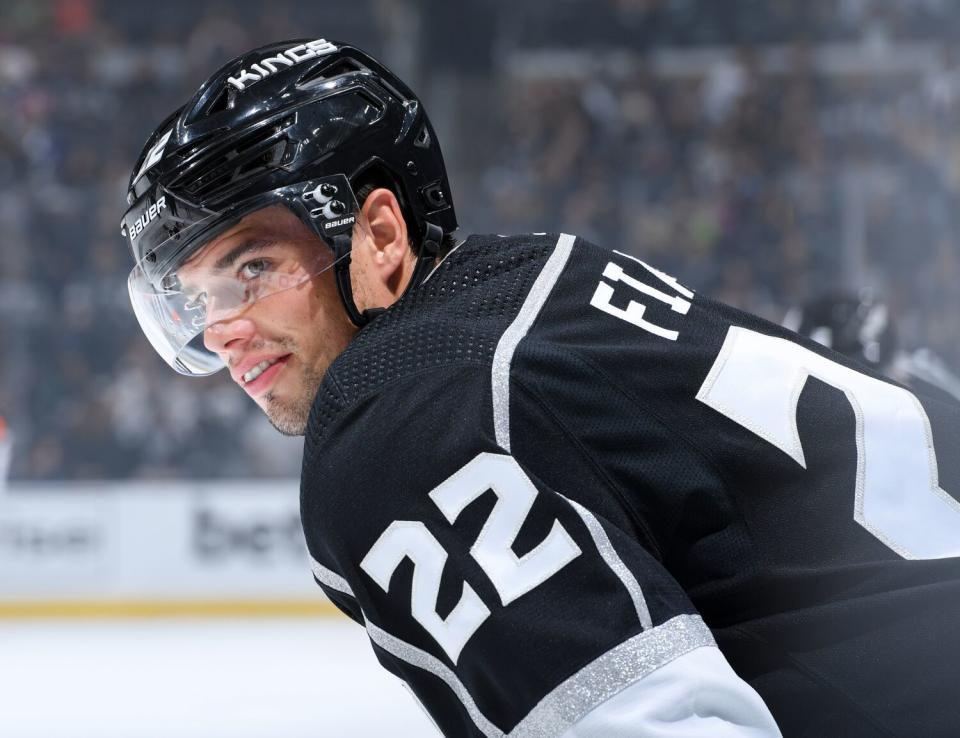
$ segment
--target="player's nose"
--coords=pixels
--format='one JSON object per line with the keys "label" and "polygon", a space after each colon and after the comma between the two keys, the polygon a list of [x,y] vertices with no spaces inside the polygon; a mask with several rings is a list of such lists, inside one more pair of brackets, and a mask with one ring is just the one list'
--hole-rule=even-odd
{"label": "player's nose", "polygon": [[229,351],[231,347],[239,342],[246,342],[253,338],[256,330],[253,321],[243,316],[234,316],[236,317],[219,320],[207,325],[203,334],[204,345],[209,350],[215,353],[222,354]]}

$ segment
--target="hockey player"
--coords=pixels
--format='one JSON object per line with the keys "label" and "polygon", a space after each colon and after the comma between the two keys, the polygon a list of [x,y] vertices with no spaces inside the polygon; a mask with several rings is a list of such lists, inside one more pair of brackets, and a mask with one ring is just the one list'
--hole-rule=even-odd
{"label": "hockey player", "polygon": [[930,398],[949,399],[960,402],[960,379],[935,352],[926,347],[909,351],[898,348],[897,332],[894,320],[886,303],[875,299],[866,290],[857,295],[841,292],[822,295],[809,301],[801,307],[790,310],[784,318],[783,325],[856,360],[863,362],[904,385]]}
{"label": "hockey player", "polygon": [[128,282],[135,313],[156,350],[183,375],[207,374],[225,366],[281,432],[305,434],[301,495],[303,525],[317,583],[344,612],[366,627],[378,660],[407,683],[445,735],[453,736],[840,736],[953,736],[960,722],[956,692],[960,668],[960,418],[955,405],[921,397],[811,340],[712,301],[628,253],[599,248],[569,234],[453,237],[457,223],[437,138],[418,99],[400,79],[355,47],[319,40],[280,43],[253,51],[220,69],[154,132],[135,166],[122,228],[137,262]]}

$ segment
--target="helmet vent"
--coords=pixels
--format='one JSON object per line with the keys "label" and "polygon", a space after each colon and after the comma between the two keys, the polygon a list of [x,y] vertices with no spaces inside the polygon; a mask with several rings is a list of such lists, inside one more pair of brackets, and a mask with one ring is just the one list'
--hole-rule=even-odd
{"label": "helmet vent", "polygon": [[346,59],[342,59],[331,65],[321,66],[310,71],[298,81],[297,86],[303,89],[308,89],[322,83],[347,74],[358,72],[364,69],[353,61]]}
{"label": "helmet vent", "polygon": [[277,143],[240,166],[236,171],[236,176],[241,177],[249,175],[272,168],[278,165],[282,159],[286,148],[285,141],[278,141]]}
{"label": "helmet vent", "polygon": [[213,97],[204,107],[200,114],[205,117],[213,115],[233,108],[236,97],[236,90],[230,86],[225,86],[220,93]]}
{"label": "helmet vent", "polygon": [[[286,152],[288,141],[284,131],[294,121],[292,115],[275,124],[263,127],[227,148],[222,148],[211,155],[190,161],[182,177],[185,181],[185,189],[193,196],[202,200],[209,196],[223,196],[235,188],[246,184],[246,180],[279,167]],[[197,177],[197,172],[204,172]]]}
{"label": "helmet vent", "polygon": [[431,137],[429,131],[426,126],[422,127],[415,140],[414,145],[420,148],[428,148],[431,143]]}

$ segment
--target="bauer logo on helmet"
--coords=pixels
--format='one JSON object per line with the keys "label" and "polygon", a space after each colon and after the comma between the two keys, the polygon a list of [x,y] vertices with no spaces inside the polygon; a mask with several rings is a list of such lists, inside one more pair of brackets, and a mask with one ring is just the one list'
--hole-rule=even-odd
{"label": "bauer logo on helmet", "polygon": [[165,196],[161,196],[156,203],[152,204],[147,208],[143,212],[129,227],[128,232],[131,243],[137,238],[150,223],[158,217],[160,213],[166,206],[166,200]]}

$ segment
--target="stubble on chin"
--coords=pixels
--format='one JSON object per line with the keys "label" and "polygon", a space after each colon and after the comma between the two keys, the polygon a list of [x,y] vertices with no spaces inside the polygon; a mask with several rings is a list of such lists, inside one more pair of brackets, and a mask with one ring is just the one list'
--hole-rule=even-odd
{"label": "stubble on chin", "polygon": [[305,435],[307,424],[314,399],[323,377],[323,373],[318,373],[312,370],[304,370],[291,396],[287,398],[278,397],[272,390],[265,393],[262,400],[262,407],[271,425],[280,433],[287,436],[301,436]]}

